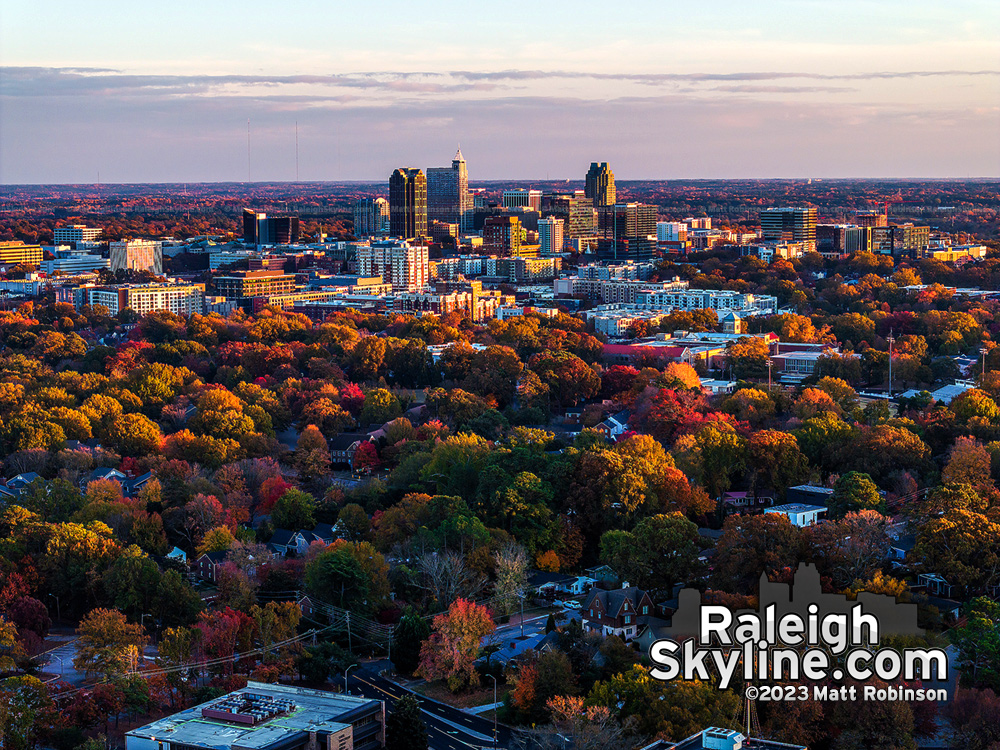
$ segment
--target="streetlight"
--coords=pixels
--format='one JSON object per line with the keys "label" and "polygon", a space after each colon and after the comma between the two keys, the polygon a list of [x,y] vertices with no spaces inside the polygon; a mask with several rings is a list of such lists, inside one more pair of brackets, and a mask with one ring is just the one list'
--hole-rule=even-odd
{"label": "streetlight", "polygon": [[345,690],[344,688],[345,695],[348,691],[348,675],[350,669],[358,666],[358,664],[353,664],[345,669]]}
{"label": "streetlight", "polygon": [[55,598],[57,603],[57,619],[61,620],[60,603],[59,598],[56,594],[49,593],[48,596]]}
{"label": "streetlight", "polygon": [[498,738],[497,715],[497,680],[495,676],[487,672],[486,676],[493,680],[494,684],[494,702],[493,710],[494,714],[493,745],[495,750],[497,747]]}
{"label": "streetlight", "polygon": [[64,676],[64,658],[54,653],[50,655],[50,658],[54,658],[59,660],[60,666],[60,677]]}

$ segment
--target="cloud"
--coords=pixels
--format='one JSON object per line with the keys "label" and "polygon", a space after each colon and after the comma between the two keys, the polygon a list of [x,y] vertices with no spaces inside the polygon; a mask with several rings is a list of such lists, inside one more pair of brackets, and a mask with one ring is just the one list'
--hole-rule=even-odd
{"label": "cloud", "polygon": [[184,75],[132,74],[108,68],[82,68],[0,67],[0,94],[10,97],[119,95],[160,96],[205,94],[234,89],[257,89],[276,90],[287,87],[345,88],[376,92],[445,96],[496,91],[520,84],[553,80],[571,80],[599,82],[630,82],[645,86],[692,85],[715,83],[734,84],[730,87],[718,86],[708,90],[738,93],[833,93],[853,90],[845,87],[792,86],[752,88],[743,84],[797,80],[810,81],[867,81],[937,77],[969,77],[1000,76],[1000,70],[889,71],[848,74],[826,74],[795,72],[671,73],[600,73],[572,71],[511,70],[497,71],[452,71],[448,73],[378,71],[346,73],[286,75]]}
{"label": "cloud", "polygon": [[680,73],[604,73],[561,71],[537,71],[508,70],[488,72],[451,71],[451,77],[473,80],[515,80],[519,81],[549,79],[583,79],[629,81],[648,84],[658,84],[672,82],[757,81],[790,79],[827,80],[873,80],[939,77],[980,76],[1000,76],[1000,70],[977,70],[973,71],[951,70],[929,71],[889,71],[847,74],[829,74],[790,72]]}

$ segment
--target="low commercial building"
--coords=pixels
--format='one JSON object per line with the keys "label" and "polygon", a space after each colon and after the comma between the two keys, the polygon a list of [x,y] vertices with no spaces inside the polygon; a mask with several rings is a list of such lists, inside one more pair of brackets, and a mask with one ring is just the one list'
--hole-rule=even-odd
{"label": "low commercial building", "polygon": [[287,274],[277,271],[236,271],[224,276],[216,277],[214,281],[215,287],[219,294],[230,299],[244,299],[263,296],[286,294],[293,292],[296,287],[295,274]]}
{"label": "low commercial building", "polygon": [[98,270],[102,268],[109,268],[110,261],[97,255],[78,253],[66,253],[56,252],[56,259],[41,261],[40,270],[49,275],[74,275]]}
{"label": "low commercial building", "polygon": [[951,246],[940,247],[932,246],[924,252],[924,257],[929,258],[943,262],[947,262],[959,264],[982,259],[986,257],[988,249],[985,245],[955,245]]}
{"label": "low commercial building", "polygon": [[37,266],[42,262],[43,254],[41,245],[27,245],[21,241],[2,241],[0,245],[0,266],[5,267],[20,265],[28,265]]}
{"label": "low commercial building", "polygon": [[756,738],[750,738],[738,731],[722,728],[711,727],[703,730],[685,739],[675,743],[667,740],[658,740],[640,750],[797,750],[809,750],[806,746]]}
{"label": "low commercial building", "polygon": [[54,244],[84,242],[90,242],[96,240],[101,234],[103,229],[95,227],[90,227],[80,224],[76,224],[53,228]]}
{"label": "low commercial building", "polygon": [[385,708],[382,701],[324,691],[250,681],[245,688],[156,721],[126,733],[126,750],[325,750],[374,750],[384,745]]}

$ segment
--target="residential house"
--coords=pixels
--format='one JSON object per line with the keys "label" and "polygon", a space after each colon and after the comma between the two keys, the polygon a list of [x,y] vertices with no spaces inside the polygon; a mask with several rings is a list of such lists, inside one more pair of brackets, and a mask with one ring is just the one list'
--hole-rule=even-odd
{"label": "residential house", "polygon": [[5,481],[6,489],[15,496],[19,496],[32,482],[39,478],[39,474],[32,472],[25,472],[17,475]]}
{"label": "residential house", "polygon": [[647,593],[636,586],[614,590],[592,589],[583,604],[582,613],[585,626],[604,635],[616,635],[626,640],[630,640],[636,636],[641,625],[645,625],[654,610],[653,602]]}
{"label": "residential house", "polygon": [[219,568],[225,561],[228,556],[228,550],[203,553],[197,560],[196,565],[198,576],[201,580],[213,583],[217,582]]}
{"label": "residential house", "polygon": [[376,438],[366,433],[341,433],[329,439],[328,444],[331,457],[331,465],[345,465],[352,468],[354,455],[362,442],[375,442]]}
{"label": "residential house", "polygon": [[819,520],[819,515],[825,515],[827,508],[823,506],[810,505],[799,503],[789,503],[765,509],[765,514],[778,514],[786,516],[789,520],[792,526],[800,528],[815,525]]}
{"label": "residential house", "polygon": [[569,593],[571,586],[577,581],[575,576],[565,574],[541,571],[537,571],[528,577],[527,582],[529,588],[538,596],[545,599],[554,599],[558,593],[564,592]]}
{"label": "residential house", "polygon": [[608,417],[597,425],[596,428],[602,431],[607,440],[613,440],[627,431],[630,417],[630,411],[626,409]]}
{"label": "residential house", "polygon": [[335,528],[328,523],[319,524],[311,531],[292,531],[285,529],[276,529],[267,545],[273,554],[286,556],[290,554],[304,555],[312,543],[318,542],[327,545],[333,542],[336,537]]}
{"label": "residential house", "polygon": [[154,477],[151,471],[134,478],[116,469],[107,467],[102,467],[93,470],[80,482],[81,490],[85,491],[90,482],[101,480],[115,481],[121,486],[122,494],[127,497],[133,497]]}

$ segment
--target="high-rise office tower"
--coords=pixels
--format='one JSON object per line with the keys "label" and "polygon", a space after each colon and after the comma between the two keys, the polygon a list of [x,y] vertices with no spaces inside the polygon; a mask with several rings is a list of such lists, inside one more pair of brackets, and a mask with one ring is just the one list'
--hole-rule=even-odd
{"label": "high-rise office tower", "polygon": [[542,256],[558,254],[562,252],[564,244],[563,220],[559,218],[550,216],[538,221],[538,226],[540,253]]}
{"label": "high-rise office tower", "polygon": [[614,174],[607,162],[593,162],[586,176],[585,189],[586,197],[591,198],[595,207],[610,206],[616,204],[616,191]]}
{"label": "high-rise office tower", "polygon": [[509,216],[495,216],[485,219],[483,234],[483,250],[487,255],[510,256],[516,256],[520,255],[521,239],[521,223],[517,217]]}
{"label": "high-rise office tower", "polygon": [[427,213],[429,222],[439,221],[450,224],[459,224],[461,231],[470,231],[472,224],[473,199],[468,190],[468,175],[466,162],[459,148],[450,167],[432,168],[427,169]]}
{"label": "high-rise office tower", "polygon": [[384,197],[368,198],[359,199],[354,206],[354,233],[357,238],[388,233],[389,229],[390,205]]}
{"label": "high-rise office tower", "polygon": [[652,204],[628,203],[598,208],[598,255],[600,259],[619,260],[643,260],[651,258],[656,245],[657,219],[657,209]]}
{"label": "high-rise office tower", "polygon": [[593,236],[595,227],[595,213],[591,199],[587,198],[580,190],[573,194],[551,194],[543,196],[541,205],[543,215],[549,215],[564,219],[564,238],[571,239]]}
{"label": "high-rise office tower", "polygon": [[259,213],[249,209],[244,209],[243,214],[244,242],[248,244],[260,245],[267,244],[291,244],[297,242],[299,238],[299,218],[295,216],[269,216],[265,213]]}
{"label": "high-rise office tower", "polygon": [[418,168],[397,168],[389,178],[390,232],[392,236],[407,239],[413,238],[422,239],[427,236],[427,182],[424,173]]}
{"label": "high-rise office tower", "polygon": [[818,214],[817,208],[812,207],[787,207],[783,208],[768,208],[759,213],[763,241],[781,241],[802,243],[804,252],[815,252],[817,248],[816,229]]}

